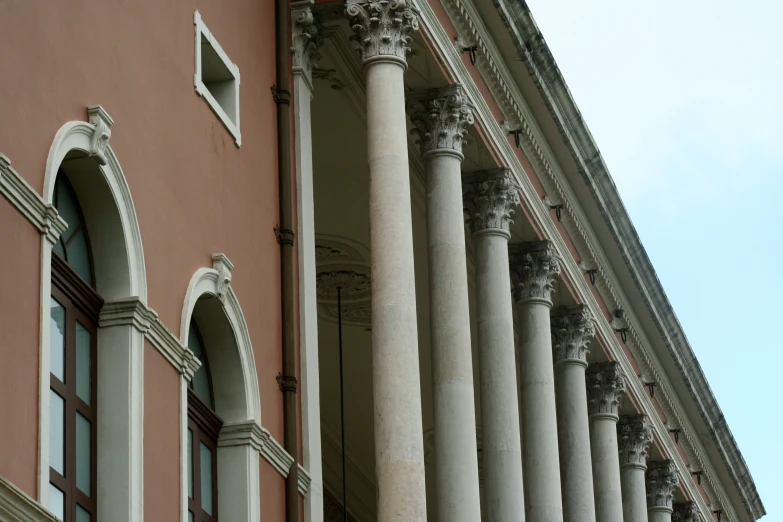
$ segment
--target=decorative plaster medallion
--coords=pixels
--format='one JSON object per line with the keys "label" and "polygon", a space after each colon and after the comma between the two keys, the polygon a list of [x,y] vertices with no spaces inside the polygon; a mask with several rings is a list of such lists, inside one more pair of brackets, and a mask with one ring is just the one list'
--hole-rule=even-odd
{"label": "decorative plaster medallion", "polygon": [[361,252],[366,251],[366,257],[369,257],[369,252],[364,246],[344,238],[318,236],[316,240],[316,292],[320,317],[337,322],[338,318],[337,293],[340,288],[341,313],[340,318],[344,324],[366,327],[371,326],[371,272],[365,257]]}

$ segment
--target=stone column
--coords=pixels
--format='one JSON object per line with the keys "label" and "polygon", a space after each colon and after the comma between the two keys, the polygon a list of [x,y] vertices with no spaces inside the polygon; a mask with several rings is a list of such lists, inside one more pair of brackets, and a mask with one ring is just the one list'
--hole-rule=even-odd
{"label": "stone column", "polygon": [[564,307],[554,310],[552,318],[552,338],[554,357],[557,420],[564,521],[569,522],[595,522],[595,512],[585,374],[587,363],[588,343],[595,333],[593,316],[585,305],[573,307]]}
{"label": "stone column", "polygon": [[624,522],[648,522],[645,483],[645,476],[647,452],[652,439],[652,430],[650,422],[646,415],[637,415],[635,416],[622,416],[617,427],[623,511]]}
{"label": "stone column", "polygon": [[484,515],[488,521],[522,521],[524,516],[524,509],[518,405],[517,400],[513,321],[508,258],[508,246],[510,219],[519,202],[519,191],[508,169],[500,169],[467,178],[464,187],[464,201],[473,237],[475,254],[477,334],[479,349],[482,435],[482,451],[485,487]]}
{"label": "stone column", "polygon": [[684,503],[678,503],[673,506],[672,522],[702,522],[697,505],[693,502],[686,502]]}
{"label": "stone column", "polygon": [[625,387],[625,383],[617,362],[612,362],[590,364],[587,374],[587,390],[590,425],[591,448],[597,522],[623,522],[623,515],[617,434],[616,428],[619,407]]}
{"label": "stone column", "polygon": [[299,291],[301,402],[303,463],[311,478],[309,493],[304,498],[304,522],[318,522],[323,520],[323,496],[318,345],[314,216],[314,204],[311,117],[311,100],[313,96],[312,69],[319,56],[317,50],[323,39],[318,33],[311,10],[313,0],[291,2],[294,88],[295,147],[297,191],[297,228],[299,272]]}
{"label": "stone column", "polygon": [[432,367],[434,419],[436,493],[438,520],[445,522],[478,522],[481,517],[477,452],[476,424],[469,311],[461,176],[462,148],[466,128],[473,123],[472,111],[460,85],[453,85],[407,103],[415,133],[419,135],[426,173],[426,196]]}
{"label": "stone column", "polygon": [[550,240],[516,245],[511,248],[510,262],[513,279],[513,292],[517,310],[519,338],[520,373],[520,396],[522,404],[522,430],[526,517],[529,522],[563,522],[563,515],[559,460],[552,341],[550,323],[551,296],[555,279],[560,272],[559,257]]}
{"label": "stone column", "polygon": [[417,327],[407,136],[403,76],[411,33],[418,28],[418,12],[410,0],[347,0],[345,11],[354,32],[363,63],[366,90],[369,176],[369,208],[372,287],[372,325],[374,424],[377,488],[377,517],[381,522],[426,520],[426,500]]}
{"label": "stone column", "polygon": [[646,484],[648,515],[649,522],[672,522],[672,517],[674,492],[679,483],[679,478],[675,463],[669,460],[655,461],[648,463],[648,468],[646,474]]}

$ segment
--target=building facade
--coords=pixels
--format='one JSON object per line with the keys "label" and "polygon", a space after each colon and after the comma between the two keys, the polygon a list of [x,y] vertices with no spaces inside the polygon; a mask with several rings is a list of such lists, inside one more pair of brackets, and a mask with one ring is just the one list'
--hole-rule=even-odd
{"label": "building facade", "polygon": [[176,1],[128,3],[87,0],[74,3],[16,3],[3,7],[6,20],[0,53],[0,230],[9,276],[0,298],[0,421],[0,521],[238,521],[472,521],[583,522],[754,521],[766,514],[753,480],[616,191],[602,158],[525,3],[515,0]]}

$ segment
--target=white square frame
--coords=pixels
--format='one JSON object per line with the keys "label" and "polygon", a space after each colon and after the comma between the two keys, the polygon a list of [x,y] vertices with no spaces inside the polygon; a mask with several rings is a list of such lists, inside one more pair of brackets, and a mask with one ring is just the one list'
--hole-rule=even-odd
{"label": "white square frame", "polygon": [[[238,66],[232,62],[203,21],[198,10],[194,10],[196,70],[194,76],[195,91],[206,101],[233,137],[237,147],[241,147],[240,116],[240,74]],[[202,36],[209,42],[223,63],[236,80],[235,100],[236,112],[236,122],[232,121],[211,93],[202,80],[201,55],[201,42]]]}

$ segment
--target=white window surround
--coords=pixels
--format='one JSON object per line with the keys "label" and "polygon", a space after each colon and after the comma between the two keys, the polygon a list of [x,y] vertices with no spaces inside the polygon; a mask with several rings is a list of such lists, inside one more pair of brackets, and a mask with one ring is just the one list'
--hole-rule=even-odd
{"label": "white window surround", "polygon": [[[194,81],[196,93],[203,97],[233,137],[237,147],[241,147],[240,116],[240,74],[238,66],[231,61],[216,39],[206,26],[197,10],[194,13],[195,37],[195,68]],[[208,43],[226,70],[234,79],[233,91],[225,95],[234,98],[223,102],[233,104],[233,118],[215,97],[204,81],[204,72],[202,62],[202,47],[204,40]]]}

